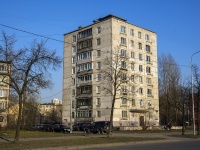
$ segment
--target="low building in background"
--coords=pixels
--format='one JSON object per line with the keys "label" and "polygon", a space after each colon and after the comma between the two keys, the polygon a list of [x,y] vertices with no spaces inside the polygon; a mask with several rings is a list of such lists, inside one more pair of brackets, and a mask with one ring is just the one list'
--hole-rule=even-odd
{"label": "low building in background", "polygon": [[60,100],[56,98],[55,97],[52,101],[52,103],[47,103],[39,104],[40,119],[40,123],[60,123],[63,121],[61,120],[62,114],[62,100]]}

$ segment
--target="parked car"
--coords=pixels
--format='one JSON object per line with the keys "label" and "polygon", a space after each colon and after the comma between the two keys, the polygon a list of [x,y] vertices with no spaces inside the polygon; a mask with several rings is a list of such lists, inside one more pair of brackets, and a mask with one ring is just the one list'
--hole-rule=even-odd
{"label": "parked car", "polygon": [[110,122],[108,121],[100,121],[96,122],[91,123],[91,125],[90,125],[86,127],[85,126],[84,132],[87,133],[91,133],[89,132],[94,133],[102,134],[107,132],[108,131]]}
{"label": "parked car", "polygon": [[52,132],[53,130],[53,125],[51,124],[43,124],[43,131]]}
{"label": "parked car", "polygon": [[59,132],[70,133],[70,128],[63,124],[54,124],[53,127],[53,131],[55,132]]}
{"label": "parked car", "polygon": [[90,126],[90,123],[86,123],[80,122],[79,123],[75,123],[73,126],[73,130],[76,131],[84,131],[84,128],[88,126],[89,124]]}

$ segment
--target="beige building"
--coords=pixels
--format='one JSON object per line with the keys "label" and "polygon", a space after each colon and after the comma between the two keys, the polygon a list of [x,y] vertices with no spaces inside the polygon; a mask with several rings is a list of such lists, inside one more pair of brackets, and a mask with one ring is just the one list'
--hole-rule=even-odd
{"label": "beige building", "polygon": [[8,107],[9,98],[10,90],[9,85],[5,83],[8,83],[9,82],[8,73],[10,73],[10,63],[2,61],[0,61],[0,125],[1,127],[5,127],[7,124]]}
{"label": "beige building", "polygon": [[[115,103],[113,120],[115,126],[140,128],[146,126],[159,126],[159,111],[158,88],[157,44],[156,33],[129,23],[124,19],[111,15],[109,15],[93,21],[93,24],[83,27],[80,26],[77,30],[71,32],[64,35],[64,53],[63,88],[63,108],[62,119],[63,123],[69,124],[70,122],[97,121],[110,120],[110,116],[112,96],[103,91],[104,86],[103,77],[101,78],[102,73],[105,68],[104,64],[105,58],[114,58],[114,54],[118,49],[120,52],[120,57],[127,57],[126,61],[121,61],[121,68],[124,68],[123,78],[131,77],[121,85],[121,90],[117,94],[117,98]],[[122,93],[130,89],[129,85],[133,85],[134,89],[133,93],[126,94]]]}

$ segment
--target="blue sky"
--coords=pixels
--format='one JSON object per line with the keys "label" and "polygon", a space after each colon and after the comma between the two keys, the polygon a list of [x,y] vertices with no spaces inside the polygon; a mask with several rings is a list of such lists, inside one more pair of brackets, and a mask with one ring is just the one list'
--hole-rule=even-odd
{"label": "blue sky", "polygon": [[[63,34],[75,30],[80,26],[86,26],[93,23],[93,20],[103,17],[109,14],[115,15],[125,19],[130,23],[148,29],[157,33],[158,51],[158,55],[163,54],[171,54],[179,65],[184,65],[189,66],[192,54],[197,51],[200,51],[200,37],[199,39],[200,31],[200,0],[50,0],[0,0],[1,7],[0,12],[0,24],[49,37],[63,41]],[[41,91],[41,102],[50,102],[54,97],[61,99],[62,97],[62,68],[56,72],[51,72],[54,86],[51,90],[47,90]],[[17,39],[17,43],[15,48],[22,48],[26,46],[34,39],[40,40],[42,38],[9,28],[0,25],[0,31],[4,31],[8,34],[15,34]],[[63,55],[63,43],[58,41],[48,40],[47,45],[50,49],[56,49],[58,55],[62,57]],[[189,67],[180,67],[184,77],[189,76],[190,72]],[[193,63],[200,65],[199,59],[200,57],[200,53],[193,56]]]}

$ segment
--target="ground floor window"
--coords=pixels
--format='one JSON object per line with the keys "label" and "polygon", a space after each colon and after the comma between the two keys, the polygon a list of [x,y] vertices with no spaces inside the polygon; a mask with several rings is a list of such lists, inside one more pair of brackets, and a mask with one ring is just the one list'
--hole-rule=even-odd
{"label": "ground floor window", "polygon": [[77,118],[86,118],[91,117],[91,110],[79,110],[77,113]]}
{"label": "ground floor window", "polygon": [[1,116],[0,117],[0,122],[3,122],[3,118],[5,117]]}

